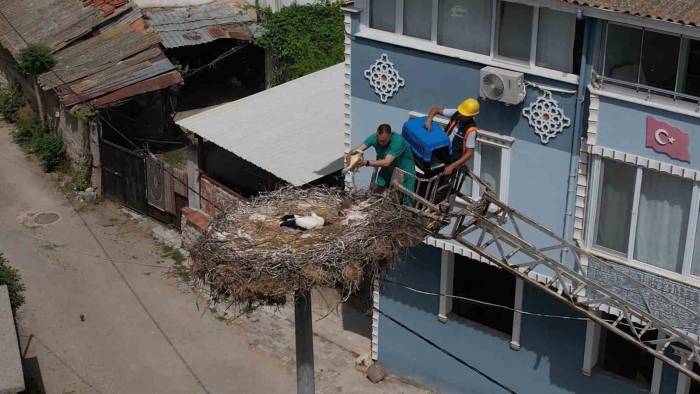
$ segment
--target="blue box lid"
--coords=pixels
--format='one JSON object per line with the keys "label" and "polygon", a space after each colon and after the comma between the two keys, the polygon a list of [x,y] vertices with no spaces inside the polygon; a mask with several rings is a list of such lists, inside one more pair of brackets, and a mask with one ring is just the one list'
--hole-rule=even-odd
{"label": "blue box lid", "polygon": [[426,162],[430,162],[434,151],[445,147],[450,148],[450,142],[449,138],[442,128],[437,123],[433,122],[430,132],[423,127],[427,117],[419,117],[408,120],[404,123],[402,131],[403,136],[411,146],[413,153]]}

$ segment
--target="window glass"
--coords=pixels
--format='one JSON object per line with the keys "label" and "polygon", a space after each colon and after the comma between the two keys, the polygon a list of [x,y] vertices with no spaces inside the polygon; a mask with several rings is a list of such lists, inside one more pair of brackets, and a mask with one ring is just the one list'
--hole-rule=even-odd
{"label": "window glass", "polygon": [[553,69],[569,73],[573,72],[575,60],[573,54],[574,45],[576,37],[576,18],[574,14],[561,12],[545,8],[540,8],[539,15],[537,45],[536,65],[542,67]]}
{"label": "window glass", "polygon": [[681,87],[680,91],[689,95],[700,96],[700,41],[693,40],[689,40],[688,47],[688,54],[687,71],[684,80],[684,86]]}
{"label": "window glass", "polygon": [[403,34],[410,36],[426,39],[431,39],[432,8],[432,1],[422,0],[404,0],[404,9]]}
{"label": "window glass", "polygon": [[595,244],[621,253],[626,254],[628,249],[632,209],[633,203],[636,168],[615,161],[605,160],[603,164],[603,178],[597,216]]}
{"label": "window glass", "polygon": [[[634,381],[646,387],[650,387],[653,374],[654,357],[652,355],[618,335],[608,330],[601,330],[600,348],[600,360],[599,367],[605,370]],[[617,327],[631,336],[635,336],[635,332],[630,328],[628,320],[623,320]],[[650,341],[658,338],[658,332],[655,330],[649,330],[642,335],[642,341]],[[605,313],[600,316],[606,320],[613,321],[617,319],[617,316]],[[636,332],[642,330],[640,326],[636,324]]]}
{"label": "window glass", "polygon": [[638,213],[634,259],[657,266],[664,269],[680,273],[682,268],[692,189],[692,181],[654,171],[644,170]]}
{"label": "window glass", "polygon": [[370,0],[370,27],[381,30],[395,32],[396,28],[396,0]]}
{"label": "window glass", "polygon": [[[453,289],[455,295],[501,305],[511,308],[514,306],[515,288],[515,277],[507,271],[455,254]],[[512,310],[491,307],[461,300],[454,298],[452,312],[455,314],[479,323],[508,335],[512,335],[513,315]]]}
{"label": "window glass", "polygon": [[696,231],[694,243],[694,247],[692,259],[691,273],[696,276],[700,276],[700,215],[698,221],[698,226],[696,227]]}
{"label": "window glass", "polygon": [[501,149],[488,144],[481,143],[480,154],[481,155],[480,178],[492,187],[497,196],[500,196],[501,166]]}
{"label": "window glass", "polygon": [[530,57],[531,42],[533,19],[533,7],[515,3],[501,2],[498,29],[498,51],[499,55],[506,57],[525,61],[529,61]]}
{"label": "window glass", "polygon": [[[473,184],[474,182],[472,178],[465,176],[464,179],[463,183],[460,189],[460,192],[468,196],[472,196]],[[469,169],[473,170],[474,168],[473,164],[474,160],[474,156],[472,154],[472,157],[467,161],[466,165]]]}
{"label": "window glass", "polygon": [[644,32],[642,55],[642,63],[640,81],[642,84],[671,91],[675,90],[676,79],[680,46],[680,37],[671,35],[658,33],[648,30]]}
{"label": "window glass", "polygon": [[604,75],[616,79],[634,83],[638,82],[639,66],[643,30],[614,24],[610,23],[608,29],[606,44]]}
{"label": "window glass", "polygon": [[[691,380],[689,394],[700,394],[700,383],[692,379]],[[700,374],[700,367],[697,363],[693,363],[693,370],[696,374]]]}
{"label": "window glass", "polygon": [[491,40],[492,4],[490,0],[438,0],[438,44],[450,47],[483,54],[490,54]]}

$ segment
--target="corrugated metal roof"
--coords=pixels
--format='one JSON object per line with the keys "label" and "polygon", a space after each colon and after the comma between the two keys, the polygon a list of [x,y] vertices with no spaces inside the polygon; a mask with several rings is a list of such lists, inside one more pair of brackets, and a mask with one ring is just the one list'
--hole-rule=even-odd
{"label": "corrugated metal roof", "polygon": [[176,122],[180,126],[227,150],[295,186],[300,186],[342,169],[343,165],[344,139],[343,129],[344,115],[344,64],[339,64],[242,99],[222,105]]}
{"label": "corrugated metal roof", "polygon": [[160,35],[163,46],[170,48],[201,44],[221,38],[234,38],[242,40],[252,40],[253,34],[250,25],[255,23],[256,17],[254,12],[233,5],[229,3],[214,3],[188,7],[160,8],[145,9],[144,12],[150,29]]}
{"label": "corrugated metal roof", "polygon": [[[0,8],[26,41],[43,43],[53,49],[56,63],[53,70],[40,76],[38,81],[44,90],[54,89],[60,101],[69,107],[86,101],[96,105],[105,105],[134,95],[163,88],[183,80],[174,65],[166,58],[159,45],[159,38],[157,34],[145,31],[140,11],[127,0],[0,0]],[[0,43],[16,56],[25,43],[12,29],[4,19],[0,17]]]}
{"label": "corrugated metal roof", "polygon": [[559,0],[565,3],[586,6],[648,18],[672,22],[690,26],[700,26],[700,1],[696,0]]}

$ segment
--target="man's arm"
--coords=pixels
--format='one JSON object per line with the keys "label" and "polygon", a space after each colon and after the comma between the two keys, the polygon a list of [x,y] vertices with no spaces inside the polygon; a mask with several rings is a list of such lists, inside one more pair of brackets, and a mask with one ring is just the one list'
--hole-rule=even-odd
{"label": "man's arm", "polygon": [[377,167],[388,167],[392,165],[395,159],[395,157],[390,154],[386,154],[388,155],[383,159],[379,160],[369,160],[365,161],[366,166]]}
{"label": "man's arm", "polygon": [[465,148],[463,155],[456,161],[447,166],[444,171],[445,175],[450,175],[454,173],[458,169],[462,167],[473,155],[474,149],[472,148]]}
{"label": "man's arm", "polygon": [[432,123],[434,116],[439,115],[437,114],[442,114],[444,109],[445,108],[437,106],[430,109],[428,116],[424,125],[425,129],[430,130],[431,130]]}
{"label": "man's arm", "polygon": [[461,157],[457,160],[446,167],[444,171],[445,175],[451,175],[456,170],[462,167],[473,155],[474,150],[476,146],[476,141],[477,131],[475,128],[469,130],[463,141],[463,153]]}

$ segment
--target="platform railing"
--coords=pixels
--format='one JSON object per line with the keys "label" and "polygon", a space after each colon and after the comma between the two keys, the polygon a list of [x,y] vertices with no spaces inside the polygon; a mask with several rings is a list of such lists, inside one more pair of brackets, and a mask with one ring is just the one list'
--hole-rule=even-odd
{"label": "platform railing", "polygon": [[[700,311],[693,310],[682,303],[638,280],[619,268],[618,264],[591,254],[564,239],[538,222],[518,212],[499,200],[491,187],[466,168],[451,177],[438,175],[426,179],[396,168],[390,184],[390,190],[399,194],[403,201],[413,201],[409,204],[403,203],[402,208],[434,220],[440,226],[430,229],[434,237],[453,240],[476,253],[486,260],[510,272],[553,296],[602,326],[631,342],[700,383],[700,376],[693,371],[693,363],[700,363]],[[603,265],[617,276],[616,285],[601,282],[589,275],[590,264]],[[481,186],[482,193],[479,198],[472,198],[460,192],[464,179],[471,179]],[[618,317],[613,321],[600,318],[599,310],[614,311]],[[530,275],[535,270],[547,271],[550,277],[543,282]],[[415,177],[416,190],[408,190],[403,182],[408,177]],[[555,258],[551,254],[560,252],[572,257],[572,264],[565,264],[561,257]],[[667,351],[671,347],[681,354],[677,360],[668,356]],[[656,332],[658,340],[645,340],[647,332]],[[639,303],[629,299],[625,294],[631,294]],[[456,203],[457,197],[464,201],[459,207]],[[675,321],[668,316],[683,316]]]}

